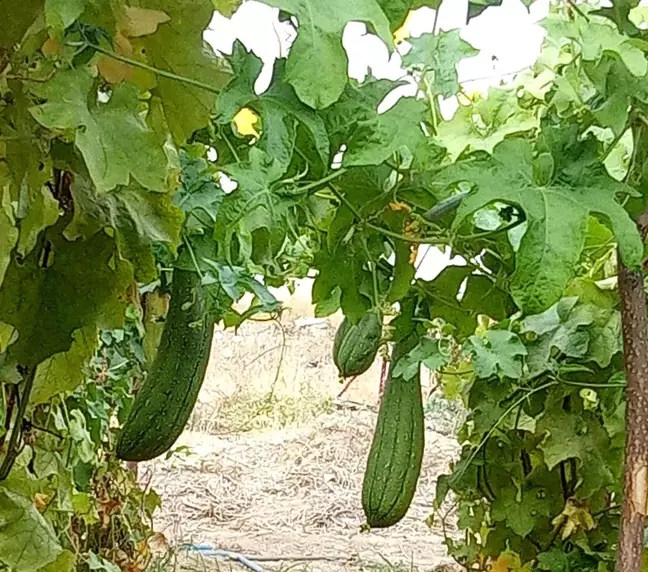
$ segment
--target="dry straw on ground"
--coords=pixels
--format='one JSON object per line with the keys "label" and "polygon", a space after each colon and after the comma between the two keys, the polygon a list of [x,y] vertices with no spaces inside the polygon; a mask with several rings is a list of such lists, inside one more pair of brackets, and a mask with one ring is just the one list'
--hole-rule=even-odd
{"label": "dry straw on ground", "polygon": [[[415,500],[406,518],[396,526],[385,531],[359,532],[363,521],[360,497],[363,473],[375,423],[380,366],[379,362],[352,386],[341,400],[334,399],[341,389],[329,351],[338,320],[319,320],[292,317],[282,323],[248,323],[238,332],[221,332],[216,336],[207,380],[190,426],[179,442],[190,447],[192,454],[151,462],[141,468],[142,478],[152,477],[151,484],[163,497],[164,507],[155,525],[173,545],[190,542],[261,558],[266,569],[280,569],[286,563],[302,561],[309,571],[368,570],[389,569],[386,562],[427,571],[450,561],[445,555],[442,532],[438,524],[430,529],[425,522],[431,511],[437,475],[443,473],[456,453],[456,443],[450,434],[457,423],[456,411],[439,406],[427,418],[426,450],[423,469]],[[451,522],[446,533],[453,533]]]}

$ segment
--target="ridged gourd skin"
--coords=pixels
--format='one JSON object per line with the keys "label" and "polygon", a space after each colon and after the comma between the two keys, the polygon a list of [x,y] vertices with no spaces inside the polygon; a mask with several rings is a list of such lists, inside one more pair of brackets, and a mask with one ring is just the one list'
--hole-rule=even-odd
{"label": "ridged gourd skin", "polygon": [[214,330],[214,320],[210,319],[206,311],[206,301],[197,272],[174,269],[168,313],[158,349],[148,374],[136,396],[131,410],[118,441],[116,451],[117,457],[127,461],[143,461],[152,459],[168,451],[180,436],[194,407],[206,373]]}
{"label": "ridged gourd skin", "polygon": [[372,309],[365,313],[357,323],[353,324],[346,316],[337,330],[333,347],[333,359],[341,377],[357,376],[367,371],[373,363],[379,349],[382,336],[382,317],[379,311]]}
{"label": "ridged gourd skin", "polygon": [[393,351],[391,364],[378,415],[376,427],[365,471],[362,493],[362,504],[368,526],[372,528],[383,528],[392,526],[400,521],[408,511],[415,493],[421,469],[424,447],[424,416],[420,383],[420,371],[413,378],[394,377],[393,372],[398,359],[410,351],[417,341],[410,339],[396,344]]}

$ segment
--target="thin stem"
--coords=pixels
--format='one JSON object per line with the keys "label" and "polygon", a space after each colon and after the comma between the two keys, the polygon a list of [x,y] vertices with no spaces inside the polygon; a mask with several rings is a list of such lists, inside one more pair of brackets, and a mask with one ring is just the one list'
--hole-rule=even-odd
{"label": "thin stem", "polygon": [[611,153],[617,145],[626,132],[630,125],[626,125],[615,137],[613,141],[610,144],[604,152],[600,159],[601,163],[604,163],[608,158]]}
{"label": "thin stem", "polygon": [[346,168],[341,168],[321,179],[310,183],[298,188],[298,194],[305,194],[313,190],[318,190],[323,187],[328,185],[332,181],[338,178],[347,172]]}
{"label": "thin stem", "polygon": [[589,16],[581,10],[579,6],[572,0],[566,0],[567,4],[578,14],[582,17],[588,22],[590,22]]}
{"label": "thin stem", "polygon": [[5,74],[3,77],[8,80],[12,80],[28,82],[41,83],[45,83],[49,81],[53,76],[57,72],[54,70],[45,77],[43,78],[33,78],[31,77],[12,74]]}
{"label": "thin stem", "polygon": [[386,236],[409,243],[428,244],[449,244],[448,240],[438,236],[424,237],[405,236],[369,222],[365,222],[364,225],[369,228],[381,233]]}
{"label": "thin stem", "polygon": [[17,135],[15,136],[0,136],[0,142],[5,141],[24,141],[37,140],[38,138],[37,136]]}
{"label": "thin stem", "polygon": [[237,164],[241,162],[238,153],[226,134],[224,133],[222,129],[220,131],[221,138],[222,137],[233,156]]}
{"label": "thin stem", "polygon": [[4,481],[8,476],[13,466],[18,453],[17,449],[18,441],[22,434],[23,422],[22,422],[26,412],[30,396],[36,376],[37,366],[33,366],[28,369],[25,379],[25,385],[19,403],[11,435],[4,459],[0,468],[0,481]]}
{"label": "thin stem", "polygon": [[503,227],[490,231],[468,235],[462,236],[458,234],[457,238],[463,240],[471,240],[489,237],[500,233],[507,232],[521,225],[526,219],[519,219],[513,223],[509,223],[509,224]]}
{"label": "thin stem", "polygon": [[576,382],[568,381],[560,379],[560,383],[571,386],[589,388],[595,389],[614,388],[625,388],[627,384],[623,383],[596,383]]}
{"label": "thin stem", "polygon": [[192,247],[188,238],[186,235],[183,235],[184,241],[185,246],[187,247],[188,251],[196,270],[202,281],[204,276],[200,268],[196,257]]}
{"label": "thin stem", "polygon": [[159,76],[205,90],[215,94],[219,94],[221,90],[198,80],[181,76],[177,74],[151,66],[142,62],[120,55],[110,50],[101,47],[95,44],[89,42],[85,42],[86,46],[104,55],[121,62],[153,73]]}
{"label": "thin stem", "polygon": [[487,442],[500,425],[508,416],[516,408],[532,395],[555,385],[559,382],[555,381],[551,381],[527,392],[510,406],[498,419],[492,426],[478,445],[468,458],[466,462],[458,472],[451,477],[451,480],[459,479],[471,464],[481,449]]}
{"label": "thin stem", "polygon": [[367,257],[369,266],[372,276],[372,281],[374,301],[374,306],[379,308],[379,293],[378,288],[376,266],[372,258],[368,248],[365,241],[361,241]]}
{"label": "thin stem", "polygon": [[360,222],[364,219],[362,216],[352,203],[340,192],[332,185],[328,185],[328,187],[331,191],[352,213],[356,219]]}

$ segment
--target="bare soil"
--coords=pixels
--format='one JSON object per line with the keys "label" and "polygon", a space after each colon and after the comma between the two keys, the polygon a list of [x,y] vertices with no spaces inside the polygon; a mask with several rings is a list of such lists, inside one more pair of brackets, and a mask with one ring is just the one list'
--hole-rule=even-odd
{"label": "bare soil", "polygon": [[[177,445],[189,448],[167,459],[156,460],[140,466],[140,479],[151,484],[162,497],[163,507],[155,524],[170,546],[189,544],[243,554],[267,571],[292,569],[328,572],[348,570],[433,570],[450,562],[443,543],[444,535],[455,535],[453,517],[448,517],[444,530],[438,518],[430,527],[426,521],[432,512],[436,480],[455,456],[458,448],[452,434],[461,416],[454,408],[433,403],[426,417],[426,449],[421,477],[412,507],[401,523],[387,530],[360,532],[364,519],[360,501],[362,478],[376,418],[381,359],[340,398],[336,398],[341,389],[329,352],[339,316],[324,320],[314,320],[301,307],[283,316],[282,322],[246,323],[239,332],[217,332],[207,379],[191,422]],[[194,553],[187,553],[184,569],[209,570],[225,565],[223,559],[202,558],[199,566]],[[241,564],[229,562],[227,566],[243,569]],[[424,379],[424,393],[432,383]]]}

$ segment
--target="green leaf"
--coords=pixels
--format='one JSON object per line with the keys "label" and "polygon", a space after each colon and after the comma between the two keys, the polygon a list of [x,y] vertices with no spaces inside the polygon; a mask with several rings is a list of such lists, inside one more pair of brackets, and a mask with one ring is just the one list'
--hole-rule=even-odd
{"label": "green leaf", "polygon": [[347,144],[361,126],[377,125],[379,121],[377,110],[378,106],[388,93],[401,84],[386,80],[368,80],[360,84],[354,80],[350,80],[345,90],[337,102],[326,109],[322,114],[325,120],[331,143],[333,149],[338,150],[343,144]]}
{"label": "green leaf", "polygon": [[377,0],[377,1],[390,23],[390,27],[392,31],[399,29],[404,23],[407,16],[411,9],[412,0]]}
{"label": "green leaf", "polygon": [[261,117],[262,131],[259,146],[271,156],[276,158],[285,169],[291,161],[295,142],[295,122],[301,123],[311,136],[318,154],[324,164],[328,166],[330,152],[328,135],[322,118],[298,99],[292,87],[282,81],[285,75],[283,62],[276,62],[275,79],[269,89],[260,95],[255,92],[254,85],[262,67],[262,62],[256,55],[247,53],[238,40],[234,46],[230,60],[236,77],[220,94],[217,101],[217,120],[221,123],[229,123],[243,106],[249,106]]}
{"label": "green leaf", "polygon": [[395,258],[393,276],[390,285],[388,300],[393,303],[398,301],[408,294],[415,277],[416,271],[415,266],[410,263],[411,252],[408,244],[402,241],[398,241],[395,245]]}
{"label": "green leaf", "polygon": [[0,489],[0,560],[16,572],[32,572],[50,564],[58,558],[62,550],[52,526],[36,509],[30,500],[7,489]]}
{"label": "green leaf", "polygon": [[111,562],[108,561],[92,552],[89,552],[88,565],[90,570],[102,570],[106,572],[120,572],[120,568]]}
{"label": "green leaf", "polygon": [[17,251],[21,256],[25,256],[35,247],[38,236],[42,230],[55,224],[59,217],[59,204],[57,200],[53,198],[50,190],[44,186],[32,188],[28,191],[29,195],[24,197],[26,201],[20,206],[26,210],[26,215],[21,220],[20,229],[20,236]]}
{"label": "green leaf", "polygon": [[224,265],[211,260],[204,261],[217,272],[218,282],[232,300],[239,301],[246,292],[254,294],[261,304],[261,311],[270,313],[277,312],[280,308],[280,302],[268,290],[265,285],[258,281],[243,268]]}
{"label": "green leaf", "polygon": [[149,191],[134,182],[128,187],[120,187],[110,192],[100,194],[84,173],[77,171],[71,190],[75,206],[73,219],[66,229],[64,235],[70,240],[75,240],[81,237],[90,237],[102,228],[114,229],[118,249],[122,259],[130,261],[134,267],[136,279],[141,282],[150,282],[157,277],[157,266],[153,255],[152,244],[164,242],[173,254],[181,241],[180,234],[184,220],[182,213],[174,204],[170,193]]}
{"label": "green leaf", "polygon": [[521,537],[525,537],[533,531],[539,518],[551,516],[551,506],[541,488],[526,488],[519,492],[515,486],[508,486],[499,492],[492,506],[491,514],[494,521],[504,521],[513,532]]}
{"label": "green leaf", "polygon": [[583,60],[594,62],[599,61],[606,53],[615,55],[621,60],[631,74],[642,79],[648,71],[648,64],[644,52],[641,48],[645,44],[638,44],[626,35],[618,31],[614,26],[607,22],[603,23],[582,18],[576,18],[569,20],[554,16],[544,20],[543,25],[552,37],[560,38],[562,43],[567,43],[575,40],[580,46]]}
{"label": "green leaf", "polygon": [[[384,192],[390,172],[390,168],[385,166],[373,167],[351,168],[335,181],[335,186],[348,203],[354,207],[361,216],[368,218],[381,212],[387,205],[392,195]],[[341,204],[327,230],[327,243],[330,250],[334,251],[355,235],[355,229],[356,221],[355,216],[347,204]],[[400,226],[397,230],[402,228],[402,217],[396,217]],[[383,212],[383,219],[387,216]]]}
{"label": "green leaf", "polygon": [[220,206],[214,228],[214,237],[223,249],[220,255],[233,265],[237,259],[233,252],[238,247],[239,254],[238,259],[247,260],[254,255],[254,239],[264,233],[269,243],[269,249],[274,256],[284,244],[287,221],[291,214],[290,207],[295,203],[293,199],[287,198],[274,190],[271,185],[281,176],[282,170],[271,157],[259,149],[254,148],[250,153],[249,161],[224,166],[222,170],[238,183],[238,187],[231,193],[225,197]]}
{"label": "green leaf", "polygon": [[44,567],[39,569],[38,572],[74,572],[77,568],[77,560],[75,555],[71,552],[65,549],[57,558],[56,560]]}
{"label": "green leaf", "polygon": [[589,168],[579,167],[576,158],[548,186],[538,186],[533,181],[532,148],[529,142],[521,140],[502,141],[496,148],[492,157],[450,167],[440,175],[435,184],[442,188],[465,180],[473,185],[473,192],[463,199],[453,224],[455,228],[461,225],[470,214],[496,201],[513,204],[523,209],[527,219],[527,227],[516,256],[516,268],[511,283],[511,292],[518,306],[528,313],[542,312],[558,301],[573,276],[583,248],[588,219],[591,213],[603,215],[612,226],[625,262],[633,268],[640,264],[643,246],[635,225],[625,210],[615,199],[618,192],[632,192],[629,188],[611,178],[600,163],[589,163]]}
{"label": "green leaf", "polygon": [[621,331],[621,314],[617,311],[600,309],[595,307],[590,307],[594,317],[594,322],[590,331],[590,344],[588,357],[597,363],[601,368],[605,368],[609,366],[615,354],[623,352],[623,345]]}
{"label": "green leaf", "polygon": [[10,262],[12,249],[17,245],[19,232],[15,225],[15,221],[11,207],[9,193],[4,189],[0,189],[0,287],[3,281],[6,270]]}
{"label": "green leaf", "polygon": [[[314,317],[318,318],[330,316],[340,309],[341,289],[337,284],[328,294],[328,296],[317,299],[314,311]],[[314,297],[313,301],[315,301]]]}
{"label": "green leaf", "polygon": [[45,18],[46,24],[57,32],[62,32],[79,18],[84,11],[85,7],[85,0],[45,0]]}
{"label": "green leaf", "polygon": [[93,325],[73,332],[73,341],[69,350],[65,352],[54,354],[38,366],[31,396],[30,403],[34,405],[47,403],[53,396],[74,390],[84,379],[83,365],[91,357],[98,346],[97,328]]}
{"label": "green leaf", "polygon": [[393,45],[389,22],[376,0],[330,0],[325,6],[313,0],[264,0],[266,4],[277,7],[295,16],[298,21],[298,36],[291,48],[286,69],[288,82],[294,87],[299,98],[310,107],[317,109],[324,109],[339,99],[348,81],[348,60],[342,44],[342,32],[348,21],[359,21],[369,24],[377,34],[389,47]]}
{"label": "green leaf", "polygon": [[[537,422],[537,433],[545,436],[539,447],[543,452],[545,462],[550,470],[563,461],[574,458],[579,460],[585,469],[581,473],[583,481],[577,492],[580,498],[589,498],[593,493],[609,484],[614,484],[614,476],[606,461],[610,454],[610,444],[609,439],[598,418],[591,412],[579,410],[573,405],[571,411],[564,411],[562,393],[555,393],[549,396],[544,413]],[[576,401],[572,399],[572,404]]]}
{"label": "green leaf", "polygon": [[472,365],[476,375],[483,378],[488,378],[500,372],[504,376],[518,380],[522,374],[522,362],[520,358],[527,355],[527,350],[517,335],[512,332],[499,330],[487,330],[482,338],[474,335],[469,338],[468,351],[473,353]]}
{"label": "green leaf", "polygon": [[562,549],[555,547],[538,555],[538,560],[539,568],[543,570],[549,570],[552,572],[568,572],[571,570],[568,556]]}
{"label": "green leaf", "polygon": [[353,321],[357,320],[368,310],[372,307],[372,286],[370,273],[363,269],[365,257],[351,249],[338,249],[334,254],[323,250],[318,255],[318,262],[319,273],[313,284],[312,299],[317,308],[321,303],[330,304],[330,298],[339,296],[339,303],[344,315]]}
{"label": "green leaf", "polygon": [[70,436],[74,442],[76,451],[82,463],[89,463],[93,462],[95,455],[94,445],[90,434],[86,428],[86,421],[82,412],[77,409],[70,411],[70,419],[69,428]]}
{"label": "green leaf", "polygon": [[628,36],[633,37],[640,35],[643,28],[637,27],[638,25],[631,13],[641,9],[638,5],[640,0],[616,0],[613,6],[600,8],[593,13],[607,18],[616,24],[620,31]]}
{"label": "green leaf", "polygon": [[63,465],[60,455],[56,450],[56,446],[60,446],[60,442],[52,436],[48,435],[38,440],[33,446],[33,466],[34,472],[39,479],[44,479],[52,475],[58,474]]}
{"label": "green leaf", "polygon": [[[210,0],[146,0],[139,3],[140,7],[164,11],[170,18],[170,22],[161,25],[155,33],[133,44],[145,48],[147,59],[151,65],[169,72],[206,83],[216,89],[224,88],[231,76],[221,61],[205,43],[202,38],[203,32],[208,26],[213,13],[213,6]],[[216,96],[207,90],[158,76],[156,80],[167,120],[176,143],[181,145],[196,130],[206,126],[214,109]]]}
{"label": "green leaf", "polygon": [[212,4],[216,10],[226,17],[230,17],[236,12],[242,1],[243,0],[212,0]]}
{"label": "green leaf", "polygon": [[[59,216],[59,205],[47,185],[52,169],[51,159],[44,156],[38,146],[31,142],[30,130],[37,124],[25,110],[29,104],[24,96],[19,96],[14,111],[18,112],[18,117],[12,121],[18,122],[17,128],[14,132],[16,141],[6,141],[6,158],[9,170],[0,174],[0,178],[9,188],[8,196],[4,195],[2,203],[15,201],[13,205],[14,213],[20,233],[17,252],[24,257],[35,247],[39,233],[56,222]],[[4,205],[3,210],[7,211]]]}
{"label": "green leaf", "polygon": [[594,321],[594,317],[587,306],[576,306],[577,298],[562,298],[557,304],[540,314],[526,317],[523,323],[522,333],[531,332],[538,336],[536,340],[527,344],[528,354],[527,362],[530,377],[534,377],[542,372],[553,369],[552,351],[555,347],[564,355],[575,358],[584,358],[590,347],[590,333],[587,329]]}
{"label": "green leaf", "polygon": [[394,376],[409,379],[413,378],[419,370],[421,364],[425,365],[430,371],[435,371],[448,363],[451,356],[441,352],[439,348],[439,340],[424,337],[418,343],[409,353],[401,357],[396,364],[393,373]]}
{"label": "green leaf", "polygon": [[47,82],[33,87],[31,91],[48,102],[31,108],[33,117],[45,127],[52,129],[76,129],[76,145],[82,154],[94,183],[100,192],[107,192],[119,185],[128,185],[132,177],[145,187],[157,190],[164,190],[167,176],[167,158],[157,135],[150,130],[140,115],[141,109],[137,89],[132,85],[121,83],[115,86],[108,103],[100,103],[97,98],[93,78],[83,69],[61,71]]}
{"label": "green leaf", "polygon": [[52,240],[53,262],[48,268],[39,267],[40,252],[33,251],[20,265],[13,260],[7,271],[0,293],[0,321],[13,325],[18,330],[19,338],[8,350],[15,363],[33,367],[54,354],[68,351],[72,344],[74,331],[93,325],[105,328],[117,327],[123,320],[126,303],[125,291],[133,278],[129,265],[118,261],[113,240],[100,231],[88,240],[70,243],[59,237]]}
{"label": "green leaf", "polygon": [[182,172],[181,187],[174,195],[174,201],[186,215],[185,229],[190,234],[194,231],[199,234],[213,230],[213,222],[216,218],[218,209],[226,195],[217,182],[217,175],[214,169],[202,158],[191,158],[186,152],[181,152]]}
{"label": "green leaf", "polygon": [[0,28],[0,48],[10,49],[23,38],[24,34],[42,12],[44,0],[26,0],[20,3],[14,2],[4,3],[2,8],[3,12],[3,24]]}
{"label": "green leaf", "polygon": [[[468,4],[468,18],[469,20],[478,16],[482,14],[487,8],[500,6],[502,4],[502,0],[470,0]],[[521,0],[521,2],[524,6],[529,7],[534,0]]]}
{"label": "green leaf", "polygon": [[448,154],[453,160],[459,157],[465,150],[474,151],[482,150],[492,154],[495,147],[509,135],[524,132],[538,128],[539,124],[539,117],[537,113],[531,110],[520,107],[518,98],[515,91],[509,89],[489,88],[488,97],[480,100],[471,105],[461,105],[450,121],[441,122],[438,127],[438,142],[447,149]]}
{"label": "green leaf", "polygon": [[409,39],[412,49],[403,58],[403,66],[424,72],[424,81],[429,85],[430,95],[439,95],[445,97],[455,96],[459,91],[458,75],[456,66],[463,59],[477,55],[479,51],[474,48],[460,37],[460,31],[457,29],[449,31],[442,31],[438,34],[425,34],[417,38]]}
{"label": "green leaf", "polygon": [[[503,319],[509,314],[513,304],[509,294],[485,277],[471,274],[472,270],[466,267],[451,266],[446,268],[432,281],[419,281],[420,285],[425,289],[430,318],[442,318],[454,331],[454,335],[461,341],[473,334],[477,326],[478,315],[485,314],[497,320]],[[464,296],[458,299],[461,288],[465,282]]]}
{"label": "green leaf", "polygon": [[348,148],[343,159],[343,165],[349,166],[378,165],[391,158],[394,153],[404,148],[408,149],[412,154],[419,146],[425,145],[426,139],[421,124],[425,117],[426,107],[424,103],[418,100],[410,98],[403,98],[394,107],[370,120],[359,124],[357,132],[348,142]]}

